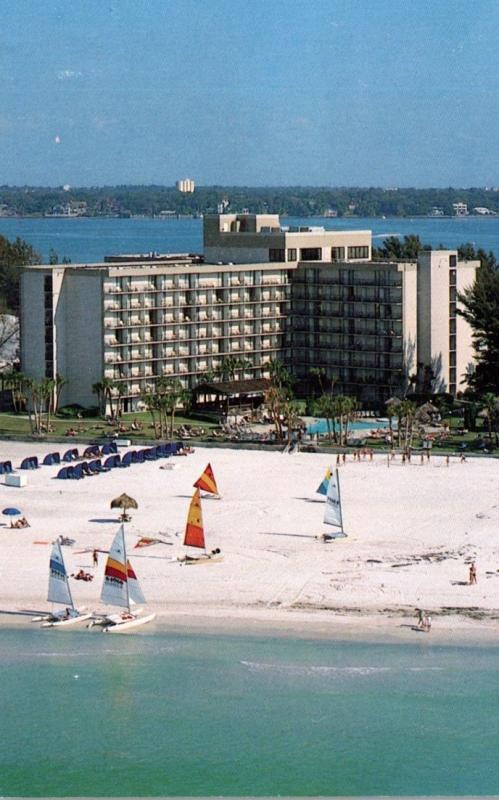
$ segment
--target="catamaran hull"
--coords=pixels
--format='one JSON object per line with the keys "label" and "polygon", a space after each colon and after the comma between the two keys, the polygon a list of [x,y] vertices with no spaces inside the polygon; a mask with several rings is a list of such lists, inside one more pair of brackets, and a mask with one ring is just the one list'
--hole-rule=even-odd
{"label": "catamaran hull", "polygon": [[56,620],[48,620],[42,623],[41,627],[45,628],[66,629],[77,626],[77,625],[90,619],[92,615],[90,612],[86,614],[82,614],[76,617],[72,617],[68,619]]}
{"label": "catamaran hull", "polygon": [[150,622],[154,620],[157,614],[151,614],[143,617],[139,617],[129,620],[124,620],[110,625],[103,628],[103,632],[108,633],[125,633]]}

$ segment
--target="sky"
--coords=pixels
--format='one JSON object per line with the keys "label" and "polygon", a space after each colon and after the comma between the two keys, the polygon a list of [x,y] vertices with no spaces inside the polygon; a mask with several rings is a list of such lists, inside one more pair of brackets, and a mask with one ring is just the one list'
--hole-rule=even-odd
{"label": "sky", "polygon": [[59,185],[172,184],[181,177],[192,177],[199,185],[284,186],[486,186],[499,184],[499,71],[498,66],[499,0],[167,0],[0,0],[0,185]]}

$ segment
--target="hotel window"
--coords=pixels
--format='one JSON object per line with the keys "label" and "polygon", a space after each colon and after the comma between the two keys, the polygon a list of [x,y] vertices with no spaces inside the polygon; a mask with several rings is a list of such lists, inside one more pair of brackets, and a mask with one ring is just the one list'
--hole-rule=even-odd
{"label": "hotel window", "polygon": [[305,261],[322,261],[322,248],[302,248],[300,251],[300,260]]}
{"label": "hotel window", "polygon": [[297,260],[297,250],[296,248],[292,248],[287,250],[287,260],[288,262],[292,262]]}
{"label": "hotel window", "polygon": [[348,259],[367,259],[369,256],[369,246],[352,246],[348,248]]}
{"label": "hotel window", "polygon": [[345,258],[345,248],[343,247],[332,247],[331,250],[331,259],[333,262],[336,261],[343,261]]}
{"label": "hotel window", "polygon": [[457,265],[457,256],[455,255],[450,255],[449,258],[449,265],[451,268],[455,268]]}
{"label": "hotel window", "polygon": [[449,274],[449,285],[454,287],[456,286],[457,278],[457,274],[456,269],[450,269]]}
{"label": "hotel window", "polygon": [[285,250],[281,248],[269,248],[269,262],[285,262]]}

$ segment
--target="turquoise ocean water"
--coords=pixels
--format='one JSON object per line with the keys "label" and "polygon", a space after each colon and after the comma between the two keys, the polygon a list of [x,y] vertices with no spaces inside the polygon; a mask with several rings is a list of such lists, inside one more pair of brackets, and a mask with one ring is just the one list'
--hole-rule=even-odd
{"label": "turquoise ocean water", "polygon": [[436,646],[423,634],[415,634],[414,644],[375,644],[228,636],[200,636],[163,633],[115,637],[96,632],[66,633],[30,629],[0,631],[0,696],[1,700],[0,795],[58,796],[73,795],[349,795],[498,794],[499,786],[499,647],[481,648]]}
{"label": "turquoise ocean water", "polygon": [[[161,252],[202,252],[202,219],[170,219],[166,220],[145,218],[119,219],[110,218],[36,219],[18,219],[0,218],[0,234],[10,238],[21,237],[33,245],[46,262],[50,248],[58,252],[60,258],[66,256],[76,263],[91,263],[101,261],[106,254],[117,253],[145,253],[153,250]],[[419,234],[424,243],[454,248],[464,242],[471,242],[477,247],[493,251],[499,258],[499,218],[391,218],[386,219],[356,218],[329,219],[325,218],[283,218],[282,225],[321,225],[330,230],[366,229],[373,230],[373,244],[380,244],[386,236],[395,235]]]}

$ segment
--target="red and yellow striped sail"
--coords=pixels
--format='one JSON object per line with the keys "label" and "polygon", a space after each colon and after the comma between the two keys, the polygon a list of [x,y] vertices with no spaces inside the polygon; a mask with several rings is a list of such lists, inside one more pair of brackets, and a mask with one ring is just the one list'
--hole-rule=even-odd
{"label": "red and yellow striped sail", "polygon": [[146,537],[141,537],[134,546],[134,549],[151,546],[159,542],[159,541],[161,541],[156,538]]}
{"label": "red and yellow striped sail", "polygon": [[211,494],[217,495],[219,494],[217,486],[212,468],[209,463],[200,477],[193,485],[194,487]]}
{"label": "red and yellow striped sail", "polygon": [[128,579],[137,580],[137,577],[130,562],[127,559],[127,577]]}
{"label": "red and yellow striped sail", "polygon": [[125,569],[124,564],[110,557],[108,557],[105,569],[105,577],[119,580],[126,583],[127,575]]}
{"label": "red and yellow striped sail", "polygon": [[202,516],[200,491],[197,487],[191,502],[187,519],[184,541],[184,545],[199,548],[205,548],[205,543]]}

